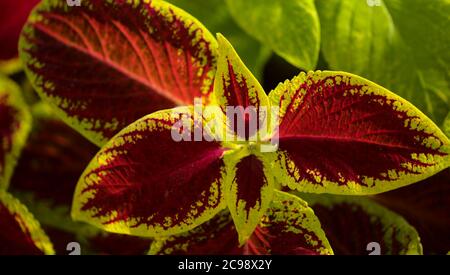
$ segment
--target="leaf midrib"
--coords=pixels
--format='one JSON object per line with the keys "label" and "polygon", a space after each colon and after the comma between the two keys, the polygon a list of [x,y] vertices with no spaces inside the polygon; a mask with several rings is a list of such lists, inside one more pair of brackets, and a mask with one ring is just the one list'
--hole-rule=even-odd
{"label": "leaf midrib", "polygon": [[315,140],[330,140],[339,142],[344,143],[352,142],[357,143],[361,143],[383,147],[397,149],[404,149],[414,151],[418,150],[417,149],[417,148],[405,146],[396,145],[371,141],[362,139],[355,138],[349,137],[335,136],[307,135],[287,135],[289,136],[284,136],[279,139],[280,143],[280,145],[283,140],[287,141],[306,140],[304,139]]}

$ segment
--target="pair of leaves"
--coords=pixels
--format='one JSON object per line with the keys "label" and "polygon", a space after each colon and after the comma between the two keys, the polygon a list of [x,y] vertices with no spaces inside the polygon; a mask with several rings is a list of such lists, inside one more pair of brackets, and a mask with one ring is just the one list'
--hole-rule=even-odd
{"label": "pair of leaves", "polygon": [[242,28],[294,65],[307,70],[315,68],[321,44],[321,51],[330,69],[347,71],[370,79],[397,93],[413,103],[422,110],[440,126],[450,108],[449,83],[450,57],[448,47],[450,37],[448,33],[450,3],[446,0],[429,1],[425,0],[412,1],[408,0],[396,0],[372,1],[380,5],[369,5],[369,1],[337,0],[300,1],[296,0],[274,1],[249,1],[227,0],[231,13]]}
{"label": "pair of leaves", "polygon": [[[200,23],[174,6],[159,1],[128,3],[92,1],[84,1],[82,7],[70,8],[50,0],[43,2],[33,14],[25,28],[21,42],[21,55],[27,66],[27,72],[41,96],[56,106],[64,119],[98,144],[112,136],[122,127],[144,114],[198,97],[218,108],[219,121],[210,126],[211,117],[199,116],[194,107],[184,107],[156,112],[146,116],[129,125],[112,138],[93,159],[81,177],[75,193],[72,214],[74,218],[86,221],[112,232],[158,237],[185,232],[207,221],[228,206],[239,235],[241,245],[249,239],[272,201],[277,183],[301,191],[321,193],[364,194],[379,193],[419,181],[449,166],[449,140],[434,124],[411,104],[374,83],[350,74],[338,72],[313,72],[300,75],[280,85],[267,96],[261,86],[242,62],[226,39],[219,35],[218,43]],[[213,138],[220,128],[237,136],[231,117],[223,117],[227,107],[276,108],[280,109],[263,117],[256,111],[257,128],[240,135],[241,141],[222,142]],[[183,128],[190,134],[200,131],[203,139],[193,142],[173,140],[173,125],[184,118]],[[264,153],[259,148],[279,134],[279,151]],[[279,117],[277,130],[264,132],[261,123],[273,117]],[[164,87],[157,80],[162,64],[170,82]],[[251,129],[249,119],[245,114],[239,118],[245,129]],[[119,39],[125,37],[127,43],[104,43]],[[86,78],[95,69],[97,77]],[[172,104],[158,104],[168,99]],[[64,56],[64,64],[57,57]],[[249,138],[258,136],[255,142]],[[246,174],[252,170],[252,178]],[[123,109],[132,105],[134,109]]]}

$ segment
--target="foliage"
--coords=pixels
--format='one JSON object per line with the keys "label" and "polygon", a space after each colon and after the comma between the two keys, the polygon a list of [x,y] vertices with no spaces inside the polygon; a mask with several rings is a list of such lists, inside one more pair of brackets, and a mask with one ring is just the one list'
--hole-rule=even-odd
{"label": "foliage", "polygon": [[[59,0],[42,0],[28,16],[37,1],[26,1],[17,5],[11,0],[6,0],[2,9],[0,37],[4,42],[0,48],[0,186],[1,254],[66,254],[67,241],[81,242],[85,254],[212,254],[367,254],[366,243],[377,241],[383,254],[446,254],[450,246],[446,233],[450,228],[447,212],[450,204],[449,180],[450,152],[448,27],[450,3],[446,0],[385,0],[374,6],[365,1],[336,0],[276,1],[199,0],[147,1],[85,0],[78,7]],[[271,51],[303,71],[294,76],[286,75],[276,87],[267,87],[273,80]],[[319,65],[324,71],[313,71]]]}

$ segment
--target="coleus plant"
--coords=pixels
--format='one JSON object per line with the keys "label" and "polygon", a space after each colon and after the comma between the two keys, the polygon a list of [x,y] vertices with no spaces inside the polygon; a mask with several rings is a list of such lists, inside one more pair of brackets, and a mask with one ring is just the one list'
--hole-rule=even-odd
{"label": "coleus plant", "polygon": [[[81,177],[74,197],[72,216],[113,232],[155,237],[181,234],[214,218],[227,207],[237,231],[239,244],[244,245],[267,224],[274,224],[277,217],[291,217],[287,209],[282,209],[283,215],[267,215],[273,208],[272,204],[281,195],[283,203],[305,205],[300,199],[275,190],[283,186],[305,192],[360,195],[379,193],[419,181],[449,166],[449,140],[434,123],[408,102],[374,83],[354,75],[341,72],[316,72],[304,73],[280,85],[267,95],[223,36],[218,35],[218,41],[194,18],[176,7],[161,1],[83,1],[81,7],[69,7],[60,1],[47,0],[41,3],[33,13],[24,29],[20,44],[20,53],[28,75],[39,94],[56,108],[63,119],[96,144],[103,146]],[[213,138],[217,129],[234,132],[230,118],[220,113],[230,106],[263,108],[278,107],[279,112],[269,116],[279,118],[269,132],[259,128],[237,142],[220,142]],[[276,227],[285,232],[292,232],[312,246],[322,239],[323,247],[316,250],[303,246],[305,250],[326,253],[329,249],[319,225],[300,216],[291,224],[286,220]],[[170,132],[181,117],[188,118],[185,127],[191,133],[200,127],[208,141],[180,142],[174,141]],[[155,111],[190,104],[197,96],[206,105],[218,106],[220,111],[210,114],[217,117],[196,117],[195,106]],[[275,135],[280,138],[277,152],[260,152],[260,146],[269,143]],[[269,119],[258,116],[257,122]]]}

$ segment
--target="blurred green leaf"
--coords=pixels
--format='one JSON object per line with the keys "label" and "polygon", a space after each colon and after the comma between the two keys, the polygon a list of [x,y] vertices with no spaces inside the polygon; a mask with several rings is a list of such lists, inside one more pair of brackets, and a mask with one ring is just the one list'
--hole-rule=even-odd
{"label": "blurred green leaf", "polygon": [[331,69],[346,71],[363,76],[389,89],[410,101],[436,122],[439,126],[450,109],[450,52],[448,46],[450,42],[450,0],[389,0],[369,2],[365,0],[317,0],[316,3],[320,19],[322,35],[322,48],[323,54]]}
{"label": "blurred green leaf", "polygon": [[443,127],[444,132],[449,138],[450,136],[450,112],[449,112],[444,122]]}
{"label": "blurred green leaf", "polygon": [[245,30],[254,37],[266,45],[270,47],[279,55],[292,64],[303,69],[308,70],[314,69],[316,65],[319,53],[320,41],[320,30],[319,19],[314,4],[314,0],[285,0],[281,1],[265,0],[227,0],[228,7],[236,22]]}
{"label": "blurred green leaf", "polygon": [[234,21],[230,14],[226,5],[225,0],[169,0],[169,2],[185,10],[194,16],[210,30],[210,32],[214,34],[220,32],[230,41],[246,65],[259,81],[262,79],[262,73],[264,66],[271,54],[271,50],[267,47],[263,47],[259,42],[245,33]]}

